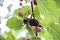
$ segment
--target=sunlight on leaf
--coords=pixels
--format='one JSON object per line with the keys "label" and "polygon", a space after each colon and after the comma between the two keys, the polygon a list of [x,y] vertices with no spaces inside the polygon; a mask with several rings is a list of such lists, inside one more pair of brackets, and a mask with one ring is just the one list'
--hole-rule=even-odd
{"label": "sunlight on leaf", "polygon": [[10,28],[13,29],[18,30],[22,28],[22,22],[23,24],[22,20],[17,19],[16,17],[12,17],[12,18],[8,20],[6,25]]}
{"label": "sunlight on leaf", "polygon": [[[44,33],[39,35],[41,35],[41,36],[47,40],[60,40],[60,35],[58,34],[60,34],[59,30],[60,32],[60,26],[58,25],[53,24],[57,21],[58,21],[60,14],[59,16],[60,12],[59,13],[60,9],[59,7],[57,7],[55,0],[38,0],[38,7],[40,14],[43,14],[44,16],[44,20],[42,20],[40,19],[42,24],[43,24],[45,29],[46,29]],[[57,1],[58,1],[59,0],[57,0]]]}

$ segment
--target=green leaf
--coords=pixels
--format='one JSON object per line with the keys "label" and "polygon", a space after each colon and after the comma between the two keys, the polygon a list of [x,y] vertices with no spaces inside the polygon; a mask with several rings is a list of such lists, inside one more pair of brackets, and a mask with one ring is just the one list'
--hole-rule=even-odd
{"label": "green leaf", "polygon": [[40,17],[40,13],[37,6],[36,6],[34,10],[34,13],[37,20],[38,20],[42,19]]}
{"label": "green leaf", "polygon": [[60,25],[58,24],[53,24],[55,23],[51,24],[49,28],[48,29],[49,33],[51,33],[53,37],[53,40],[60,40]]}
{"label": "green leaf", "polygon": [[5,40],[5,38],[4,37],[0,35],[0,40]]}
{"label": "green leaf", "polygon": [[60,8],[60,0],[54,0],[59,8]]}
{"label": "green leaf", "polygon": [[41,40],[41,38],[37,37],[32,37],[32,40]]}
{"label": "green leaf", "polygon": [[23,24],[22,20],[19,19],[15,17],[13,17],[9,19],[8,20],[6,24],[9,28],[17,30],[20,30],[22,28],[22,24]]}
{"label": "green leaf", "polygon": [[[60,40],[60,25],[59,24],[55,24],[55,22],[57,22],[59,18],[60,14],[60,8],[58,6],[57,8],[56,1],[54,0],[37,0],[38,6],[37,4],[38,8],[38,9],[41,15],[42,14],[44,16],[44,20],[39,19],[41,20],[39,20],[42,24],[45,31],[42,35],[40,32],[40,36],[43,38],[45,38],[45,40]],[[57,1],[58,1],[59,0],[57,0]],[[59,23],[59,22],[58,21],[58,23]]]}
{"label": "green leaf", "polygon": [[15,39],[14,35],[10,32],[5,32],[6,40],[15,40]]}
{"label": "green leaf", "polygon": [[44,28],[44,32],[40,32],[39,35],[40,37],[45,39],[46,40],[51,40],[52,39],[52,35],[47,31],[47,27],[45,30]]}
{"label": "green leaf", "polygon": [[21,38],[17,39],[19,40],[23,40],[22,36]]}
{"label": "green leaf", "polygon": [[[38,3],[37,7],[38,5],[38,9],[40,13],[40,14],[44,15],[44,20],[41,20],[42,22],[42,24],[45,24],[47,25],[51,22],[49,21],[55,22],[58,17],[60,13],[60,12],[57,12],[58,8],[56,5],[57,4],[53,1],[55,0],[38,0],[37,4]],[[52,19],[53,19],[53,20],[52,21]],[[39,20],[39,21],[40,21],[40,20]]]}

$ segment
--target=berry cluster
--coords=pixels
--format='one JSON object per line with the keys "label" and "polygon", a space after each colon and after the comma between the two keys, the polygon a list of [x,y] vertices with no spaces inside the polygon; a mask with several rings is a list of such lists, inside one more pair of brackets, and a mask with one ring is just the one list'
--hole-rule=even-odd
{"label": "berry cluster", "polygon": [[[31,3],[32,13],[31,17],[32,15],[33,19],[32,18],[28,19],[28,18],[23,20],[24,24],[28,24],[32,26],[33,27],[34,25],[34,29],[37,35],[37,32],[41,32],[43,28],[41,24],[39,24],[39,22],[35,19],[34,12],[33,8],[34,10],[33,5],[37,5],[37,0],[32,0],[34,1],[31,0]],[[21,17],[23,17],[24,16],[23,12],[20,12],[17,14]],[[22,1],[24,0],[20,0],[20,6],[22,6]],[[30,13],[30,10],[29,10],[26,12]],[[26,40],[30,40],[28,37]],[[32,2],[33,2],[33,3],[32,4]]]}
{"label": "berry cluster", "polygon": [[24,19],[23,23],[24,21],[24,24],[28,24],[32,26],[35,26],[35,31],[37,32],[41,32],[42,31],[42,27],[36,19]]}

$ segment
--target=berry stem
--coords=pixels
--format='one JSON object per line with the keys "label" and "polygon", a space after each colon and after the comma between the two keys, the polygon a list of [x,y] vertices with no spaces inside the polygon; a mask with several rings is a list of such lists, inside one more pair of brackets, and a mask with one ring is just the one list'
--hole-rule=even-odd
{"label": "berry stem", "polygon": [[[31,0],[31,4],[32,12],[31,19],[33,17],[35,20],[34,9],[33,4],[33,0]],[[37,38],[38,35],[38,34],[39,33],[35,32]]]}
{"label": "berry stem", "polygon": [[31,0],[31,4],[32,12],[31,18],[32,16],[35,20],[34,11],[33,4],[33,0]]}

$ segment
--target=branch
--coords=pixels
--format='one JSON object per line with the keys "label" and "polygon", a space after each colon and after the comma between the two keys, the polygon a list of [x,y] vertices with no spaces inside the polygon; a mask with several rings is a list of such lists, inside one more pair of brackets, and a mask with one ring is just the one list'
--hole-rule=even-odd
{"label": "branch", "polygon": [[[33,1],[34,0],[31,0],[31,4],[32,12],[31,19],[33,17],[35,20],[34,12]],[[36,31],[36,36],[37,38],[38,34]]]}

